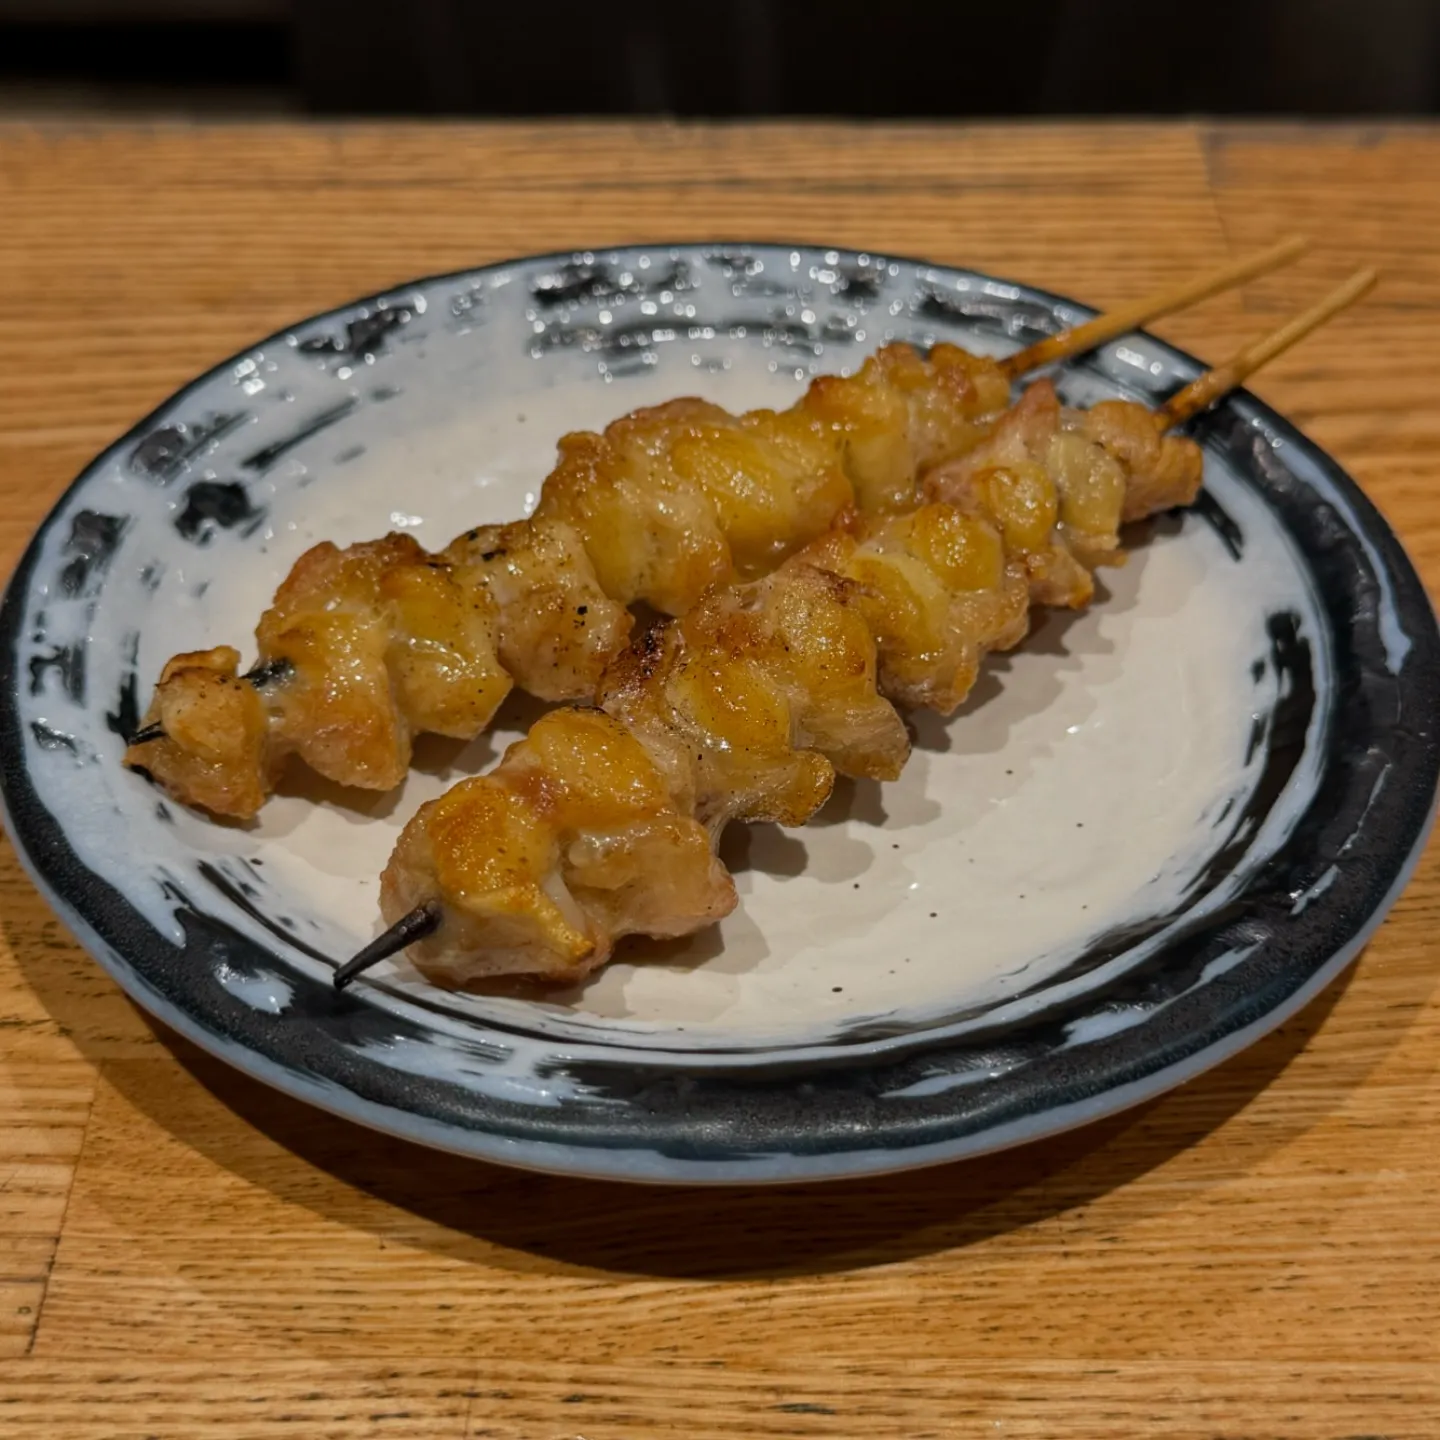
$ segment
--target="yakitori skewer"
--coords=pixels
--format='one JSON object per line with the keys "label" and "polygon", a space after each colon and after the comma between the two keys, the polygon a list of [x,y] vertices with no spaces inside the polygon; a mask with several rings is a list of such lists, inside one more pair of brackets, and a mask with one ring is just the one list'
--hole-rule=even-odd
{"label": "yakitori skewer", "polygon": [[393,788],[409,769],[413,735],[428,732],[467,740],[484,731],[512,684],[553,702],[591,698],[609,659],[625,647],[635,603],[683,615],[714,585],[759,578],[826,532],[843,513],[896,513],[911,503],[922,475],[962,456],[990,433],[1009,402],[1011,377],[1030,367],[1060,359],[1291,259],[1304,245],[1292,240],[1051,339],[1003,363],[942,344],[924,358],[907,345],[888,345],[851,377],[821,376],[791,410],[733,416],[700,400],[679,400],[625,417],[600,434],[568,435],[531,520],[467,531],[436,556],[405,534],[349,546],[318,545],[299,559],[257,627],[259,665],[242,675],[239,652],[227,646],[172,657],[125,758],[185,802],[240,819],[256,814],[291,753],[334,782],[373,789]]}
{"label": "yakitori skewer", "polygon": [[1132,402],[1107,401],[1085,412],[1064,410],[1047,380],[1034,384],[979,447],[927,476],[924,499],[905,512],[852,519],[760,580],[715,589],[692,613],[651,629],[610,666],[596,707],[559,709],[543,717],[491,772],[461,782],[410,819],[382,878],[381,905],[390,927],[334,976],[340,989],[386,956],[407,948],[426,977],[448,986],[511,972],[570,982],[604,963],[624,934],[679,937],[723,918],[737,903],[733,882],[715,854],[720,832],[730,820],[803,824],[826,799],[837,773],[893,780],[908,757],[909,741],[892,701],[950,712],[968,694],[984,655],[1020,643],[1033,605],[1085,606],[1091,597],[1093,566],[1116,561],[1123,522],[1195,500],[1203,459],[1194,441],[1164,433],[1364,293],[1375,277],[1363,271],[1326,299],[1187,387],[1159,414]]}

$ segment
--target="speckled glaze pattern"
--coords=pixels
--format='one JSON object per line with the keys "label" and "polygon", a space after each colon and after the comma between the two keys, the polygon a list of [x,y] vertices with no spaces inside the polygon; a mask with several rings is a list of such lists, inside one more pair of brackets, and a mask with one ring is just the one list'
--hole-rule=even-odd
{"label": "speckled glaze pattern", "polygon": [[[687,390],[733,405],[789,403],[814,373],[851,369],[888,338],[1004,352],[1089,315],[1084,307],[1007,281],[888,257],[775,246],[711,245],[539,257],[402,286],[270,337],[195,382],[90,465],[44,523],[11,582],[0,615],[0,768],[7,825],[32,876],[85,945],[139,1003],[211,1051],[287,1092],[385,1131],[511,1164],[636,1180],[776,1182],[895,1170],[1016,1144],[1133,1104],[1224,1058],[1291,1013],[1354,957],[1408,877],[1435,808],[1440,645],[1429,603],[1400,546],[1351,480],[1280,417],[1244,393],[1195,425],[1207,456],[1206,495],[1192,513],[1159,521],[1089,616],[1047,622],[952,721],[916,720],[917,758],[896,788],[848,788],[800,840],[766,829],[726,842],[746,905],[715,937],[625,958],[574,994],[451,996],[425,986],[402,960],[338,997],[328,976],[372,932],[374,873],[407,814],[451,779],[485,764],[534,711],[509,705],[497,736],[425,760],[398,797],[283,794],[255,827],[217,825],[181,811],[117,763],[160,663],[172,650],[243,639],[270,590],[308,543],[410,528],[426,543],[529,507],[558,434]],[[1059,374],[1067,399],[1162,398],[1200,370],[1197,361],[1137,334]]]}

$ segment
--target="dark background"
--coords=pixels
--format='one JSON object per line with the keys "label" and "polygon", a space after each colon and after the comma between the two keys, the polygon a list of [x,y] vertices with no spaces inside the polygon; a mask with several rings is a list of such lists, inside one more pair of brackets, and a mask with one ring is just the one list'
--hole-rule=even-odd
{"label": "dark background", "polygon": [[1192,7],[1153,0],[833,0],[697,0],[667,4],[651,0],[67,0],[0,0],[0,106],[344,114],[576,114],[972,116],[1140,114],[1422,115],[1440,110],[1440,0],[1218,0]]}

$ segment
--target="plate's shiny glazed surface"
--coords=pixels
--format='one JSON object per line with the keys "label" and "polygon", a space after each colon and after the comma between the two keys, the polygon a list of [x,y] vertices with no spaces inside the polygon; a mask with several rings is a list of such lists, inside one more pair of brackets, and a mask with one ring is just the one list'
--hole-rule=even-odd
{"label": "plate's shiny glazed surface", "polygon": [[[1435,784],[1436,635],[1427,602],[1396,543],[1348,479],[1277,417],[1243,396],[1206,421],[1208,499],[1193,515],[1158,524],[1089,615],[1045,624],[951,722],[921,721],[916,759],[896,787],[845,789],[809,831],[732,836],[745,907],[715,935],[618,962],[579,992],[545,999],[445,996],[397,964],[341,999],[328,989],[329,968],[370,934],[375,876],[400,825],[423,799],[497,751],[505,730],[458,754],[436,748],[396,798],[291,793],[251,828],[221,827],[178,811],[115,763],[145,689],[169,652],[243,638],[275,584],[306,545],[408,527],[428,543],[527,507],[560,435],[669,395],[693,391],[732,406],[789,402],[813,373],[851,367],[886,338],[1010,349],[1083,313],[1051,297],[963,272],[834,252],[723,245],[538,259],[418,284],[295,327],[200,380],[89,469],[47,522],[6,597],[3,641],[6,804],[18,843],[60,911],[141,1003],[233,1062],[333,1110],[440,1145],[545,1168],[638,1178],[789,1179],[901,1167],[1013,1143],[1131,1103],[1223,1057],[1297,1006],[1351,957],[1402,881],[1429,820]],[[1149,338],[1132,337],[1061,377],[1068,398],[1167,394],[1197,367]]]}

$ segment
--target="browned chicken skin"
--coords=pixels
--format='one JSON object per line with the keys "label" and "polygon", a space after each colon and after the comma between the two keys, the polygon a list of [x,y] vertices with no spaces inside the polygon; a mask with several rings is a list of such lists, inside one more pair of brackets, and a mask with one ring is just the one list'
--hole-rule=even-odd
{"label": "browned chicken skin", "polygon": [[736,904],[732,885],[714,855],[719,832],[731,820],[803,824],[827,798],[836,774],[892,779],[908,758],[908,737],[891,701],[949,712],[966,697],[986,653],[1016,646],[1027,632],[1032,604],[1084,608],[1093,596],[1092,567],[1121,562],[1120,523],[1195,500],[1201,482],[1202,456],[1192,441],[1160,436],[1154,415],[1137,405],[1107,405],[1097,417],[1061,408],[1050,383],[1041,381],[968,455],[930,470],[921,502],[901,510],[847,518],[762,579],[714,587],[686,616],[652,628],[614,661],[598,690],[598,709],[561,709],[545,717],[491,772],[462,782],[411,819],[382,878],[382,911],[389,924],[426,905],[439,923],[409,951],[426,976],[449,986],[508,972],[572,981],[604,963],[625,934],[677,936],[711,924]]}
{"label": "browned chicken skin", "polygon": [[853,376],[819,376],[796,405],[782,412],[761,409],[736,417],[704,401],[683,398],[624,417],[599,434],[583,433],[562,438],[559,462],[542,490],[535,517],[567,520],[582,534],[606,593],[627,606],[642,601],[665,614],[686,614],[711,585],[760,576],[824,531],[850,506],[871,514],[902,508],[912,501],[917,479],[926,469],[975,445],[1010,401],[1010,384],[994,362],[949,345],[936,345],[925,359],[909,345],[886,345]]}

